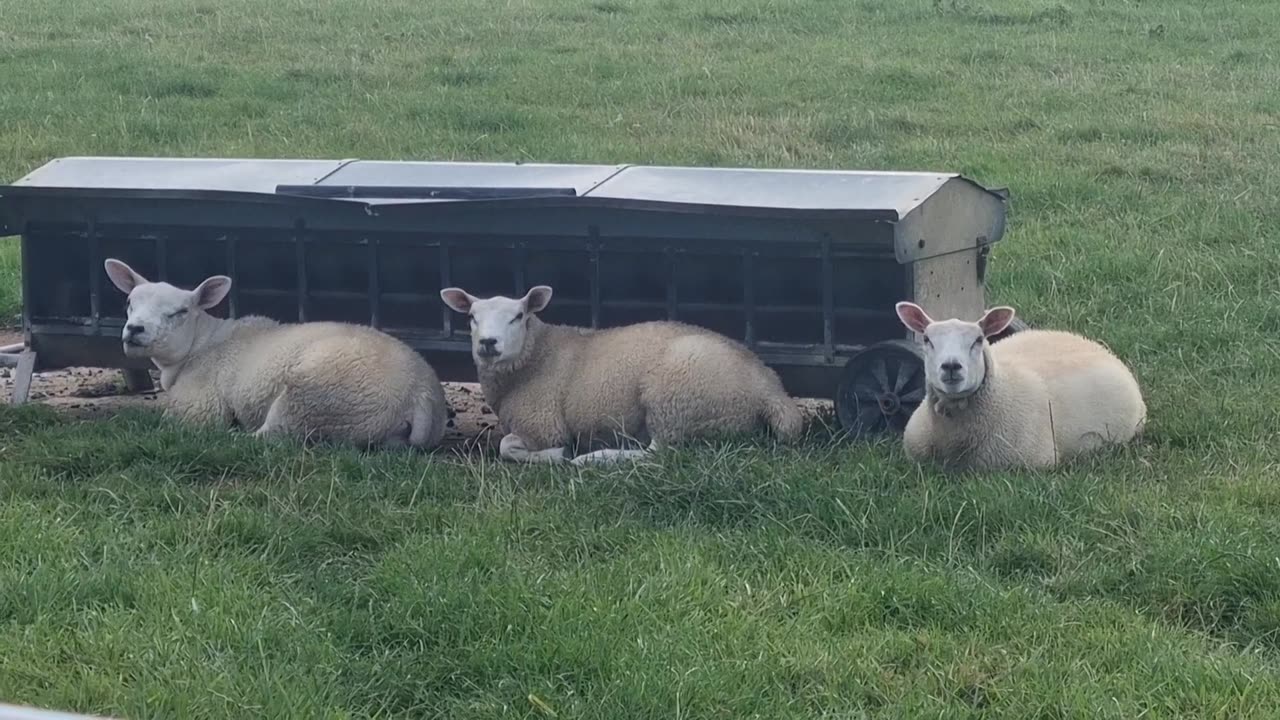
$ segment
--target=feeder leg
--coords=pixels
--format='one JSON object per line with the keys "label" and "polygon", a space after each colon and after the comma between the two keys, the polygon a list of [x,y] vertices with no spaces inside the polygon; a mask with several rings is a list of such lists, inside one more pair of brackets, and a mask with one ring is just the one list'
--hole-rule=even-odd
{"label": "feeder leg", "polygon": [[154,391],[154,384],[148,370],[142,369],[131,369],[121,370],[126,388],[133,393],[142,393]]}
{"label": "feeder leg", "polygon": [[36,353],[32,351],[24,351],[19,356],[14,378],[14,382],[11,401],[13,405],[20,405],[26,403],[29,398],[30,390],[36,358]]}

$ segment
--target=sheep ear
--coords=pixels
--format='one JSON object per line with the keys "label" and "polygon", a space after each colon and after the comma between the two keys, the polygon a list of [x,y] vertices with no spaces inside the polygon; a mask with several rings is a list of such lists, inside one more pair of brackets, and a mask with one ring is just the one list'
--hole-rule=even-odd
{"label": "sheep ear", "polygon": [[124,262],[110,257],[104,263],[105,270],[112,283],[122,292],[127,295],[137,286],[149,282],[146,278],[140,275]]}
{"label": "sheep ear", "polygon": [[923,334],[925,330],[933,321],[923,309],[914,303],[903,301],[896,304],[895,309],[900,320],[907,328],[917,333]]}
{"label": "sheep ear", "polygon": [[988,310],[978,322],[983,333],[987,338],[996,335],[1004,331],[1014,319],[1015,311],[1012,307],[1000,306]]}
{"label": "sheep ear", "polygon": [[231,278],[221,275],[216,275],[206,279],[192,291],[197,306],[202,309],[209,309],[217,305],[224,299],[231,289],[232,282]]}
{"label": "sheep ear", "polygon": [[551,287],[542,285],[530,289],[523,299],[527,313],[536,313],[540,312],[548,306],[552,297],[553,291]]}
{"label": "sheep ear", "polygon": [[470,314],[472,306],[472,304],[478,299],[459,288],[454,287],[440,290],[440,295],[444,303],[449,307],[455,311],[464,314]]}

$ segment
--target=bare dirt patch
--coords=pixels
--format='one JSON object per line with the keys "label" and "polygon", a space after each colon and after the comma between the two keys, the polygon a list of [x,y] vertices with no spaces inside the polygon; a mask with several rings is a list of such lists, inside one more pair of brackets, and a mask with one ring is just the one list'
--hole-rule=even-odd
{"label": "bare dirt patch", "polygon": [[[120,372],[116,370],[81,367],[35,373],[31,388],[30,401],[52,407],[76,419],[106,419],[127,408],[144,408],[159,411],[162,405],[161,392],[133,393],[127,390]],[[482,391],[476,383],[444,383],[450,410],[450,420],[443,446],[467,453],[496,453],[500,436],[497,430],[497,417],[484,401]],[[14,370],[0,367],[0,395],[5,403],[10,402]],[[830,402],[814,400],[801,400],[802,408],[810,418],[830,410]],[[0,345],[21,341],[21,337],[7,341],[0,334]],[[152,377],[158,388],[158,372],[152,371]]]}
{"label": "bare dirt patch", "polygon": [[[162,405],[161,392],[131,393],[126,389],[120,371],[96,368],[69,368],[60,370],[35,373],[29,400],[55,408],[76,419],[105,419],[126,408],[147,408],[159,411]],[[445,440],[446,445],[468,450],[497,449],[496,431],[497,418],[484,402],[479,385],[445,383],[450,409],[449,427]],[[0,391],[3,395],[3,402],[10,402],[14,370],[0,367]],[[158,373],[153,372],[152,376],[158,387]]]}

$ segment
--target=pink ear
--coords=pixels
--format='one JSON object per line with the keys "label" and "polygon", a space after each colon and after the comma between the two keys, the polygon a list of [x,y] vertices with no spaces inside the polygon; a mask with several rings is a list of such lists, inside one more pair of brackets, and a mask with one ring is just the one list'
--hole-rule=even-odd
{"label": "pink ear", "polygon": [[202,309],[209,309],[217,305],[224,299],[231,289],[232,281],[229,277],[221,275],[207,277],[193,292],[196,298],[196,305]]}
{"label": "pink ear", "polygon": [[991,337],[1004,331],[1014,319],[1015,311],[1012,307],[1000,306],[988,310],[977,323],[986,337]]}
{"label": "pink ear", "polygon": [[440,291],[440,295],[444,303],[449,307],[457,312],[468,315],[471,311],[471,307],[476,298],[459,288],[447,288]]}
{"label": "pink ear", "polygon": [[896,303],[895,307],[897,314],[902,323],[909,329],[917,333],[924,333],[926,329],[933,321],[922,308],[914,303],[904,301]]}
{"label": "pink ear", "polygon": [[110,258],[104,261],[104,266],[110,280],[119,290],[127,295],[137,286],[148,282],[145,278],[132,269],[129,265],[119,260]]}
{"label": "pink ear", "polygon": [[527,312],[532,313],[537,313],[543,310],[549,304],[553,292],[551,287],[542,285],[530,289],[524,299]]}

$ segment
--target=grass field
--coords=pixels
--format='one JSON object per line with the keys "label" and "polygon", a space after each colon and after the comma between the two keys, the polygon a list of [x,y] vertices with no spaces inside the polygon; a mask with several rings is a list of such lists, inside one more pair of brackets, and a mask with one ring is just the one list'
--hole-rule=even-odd
{"label": "grass field", "polygon": [[[1131,361],[1147,392],[1151,418],[1143,444],[1057,472],[945,477],[906,461],[897,445],[716,446],[673,453],[640,468],[580,472],[288,448],[174,427],[145,414],[73,424],[39,408],[0,409],[0,700],[136,717],[362,717],[400,715],[455,718],[1274,717],[1280,703],[1280,478],[1280,5],[1272,1],[829,0],[362,1],[0,0],[0,178],[9,181],[55,156],[98,154],[571,161],[960,171],[1014,193],[1009,233],[993,257],[989,297],[1015,305],[1032,323],[1088,332]],[[17,247],[0,244],[0,317],[17,314]]]}

